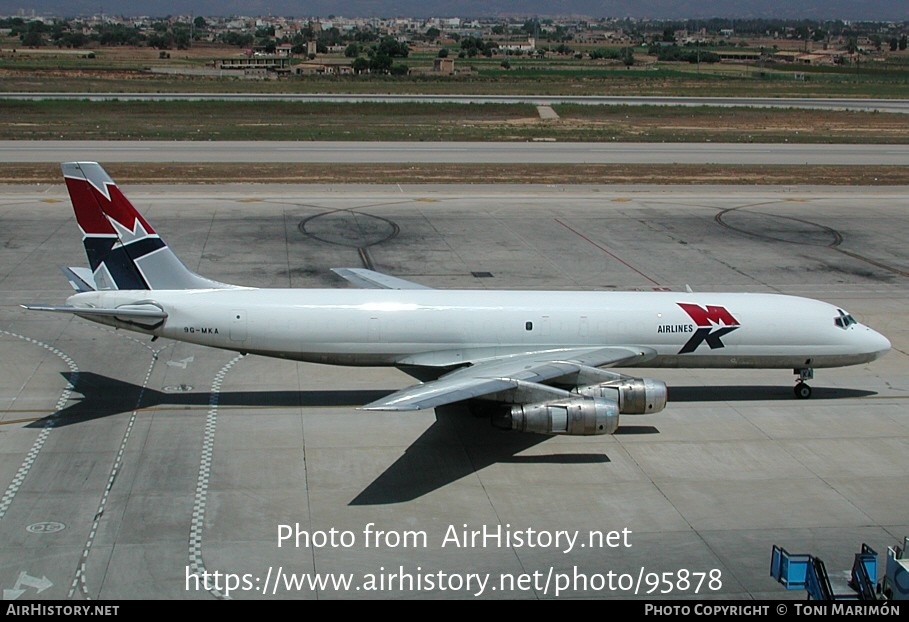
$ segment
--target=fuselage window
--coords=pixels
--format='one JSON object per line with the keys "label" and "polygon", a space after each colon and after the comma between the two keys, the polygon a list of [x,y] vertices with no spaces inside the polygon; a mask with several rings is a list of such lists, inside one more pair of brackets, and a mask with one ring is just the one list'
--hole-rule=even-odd
{"label": "fuselage window", "polygon": [[527,321],[525,324],[525,330],[528,331],[532,331],[533,329],[533,324],[531,321]]}

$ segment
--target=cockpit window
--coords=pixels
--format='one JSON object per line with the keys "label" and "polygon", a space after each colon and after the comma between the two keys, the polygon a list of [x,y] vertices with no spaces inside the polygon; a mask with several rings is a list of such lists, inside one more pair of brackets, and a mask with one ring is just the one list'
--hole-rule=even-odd
{"label": "cockpit window", "polygon": [[835,318],[834,322],[836,326],[845,329],[852,325],[857,324],[857,322],[851,314],[848,314],[841,309],[837,309],[839,316]]}

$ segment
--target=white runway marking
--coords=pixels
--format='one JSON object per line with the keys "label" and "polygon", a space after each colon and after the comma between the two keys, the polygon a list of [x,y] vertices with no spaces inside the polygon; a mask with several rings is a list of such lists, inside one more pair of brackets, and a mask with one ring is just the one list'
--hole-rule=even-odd
{"label": "white runway marking", "polygon": [[88,538],[83,549],[79,564],[68,594],[68,598],[72,598],[78,586],[85,600],[92,600],[85,579],[87,560],[97,533],[100,521],[104,514],[109,496],[121,468],[126,447],[136,420],[143,397],[160,352],[168,346],[155,350],[143,343],[131,337],[127,338],[138,343],[152,352],[152,359],[149,365],[133,410],[122,439],[107,482],[92,523]]}
{"label": "white runway marking", "polygon": [[[214,377],[211,388],[209,402],[210,407],[206,421],[202,452],[192,515],[189,542],[189,557],[191,570],[194,575],[208,576],[202,554],[202,533],[204,522],[208,487],[210,478],[221,386],[226,375],[235,364],[242,359],[243,355],[237,355],[222,367]],[[227,600],[231,598],[214,587],[208,588],[209,592],[217,598]]]}
{"label": "white runway marking", "polygon": [[[55,416],[51,415],[45,419],[44,426],[10,484],[0,500],[0,520],[4,517],[15,496],[28,474],[37,457],[47,440],[56,422]],[[55,406],[55,413],[61,411],[66,405],[77,382],[79,370],[72,358],[60,350],[43,342],[28,337],[4,330],[0,330],[0,333],[29,342],[48,350],[62,359],[67,365],[72,373],[67,386],[63,391]]]}

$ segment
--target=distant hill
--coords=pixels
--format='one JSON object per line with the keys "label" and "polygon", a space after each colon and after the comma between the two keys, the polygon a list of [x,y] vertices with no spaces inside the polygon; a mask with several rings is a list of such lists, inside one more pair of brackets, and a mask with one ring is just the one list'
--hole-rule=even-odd
{"label": "distant hill", "polygon": [[180,14],[265,16],[270,15],[297,16],[316,16],[342,15],[346,17],[444,17],[523,16],[528,15],[553,16],[630,17],[660,19],[708,18],[713,17],[802,19],[832,19],[880,21],[909,21],[909,3],[904,0],[807,0],[803,2],[791,2],[787,0],[467,0],[456,2],[445,2],[429,0],[350,0],[343,2],[328,0],[151,0],[132,0],[128,3],[98,0],[0,0],[0,15],[16,15],[20,9],[63,16],[94,15],[101,9],[106,13],[161,17]]}

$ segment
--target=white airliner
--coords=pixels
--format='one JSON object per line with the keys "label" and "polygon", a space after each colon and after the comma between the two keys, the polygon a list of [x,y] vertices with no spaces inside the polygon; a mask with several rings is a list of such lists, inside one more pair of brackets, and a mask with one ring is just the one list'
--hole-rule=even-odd
{"label": "white airliner", "polygon": [[360,268],[334,270],[359,289],[262,289],[229,285],[210,280],[187,269],[97,163],[75,162],[61,165],[91,267],[64,270],[77,293],[69,297],[65,306],[25,305],[27,309],[72,313],[89,320],[145,334],[246,353],[328,364],[359,366],[394,366],[423,381],[362,407],[368,410],[417,410],[480,397],[495,405],[495,424],[527,432],[580,435],[613,433],[621,414],[657,413],[667,402],[667,386],[659,380],[622,375],[607,367],[788,368],[798,375],[795,396],[808,399],[814,368],[854,365],[876,360],[890,349],[890,341],[834,305],[801,297],[749,293],[608,292],[441,290]]}

